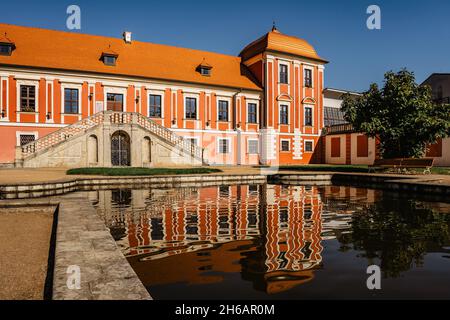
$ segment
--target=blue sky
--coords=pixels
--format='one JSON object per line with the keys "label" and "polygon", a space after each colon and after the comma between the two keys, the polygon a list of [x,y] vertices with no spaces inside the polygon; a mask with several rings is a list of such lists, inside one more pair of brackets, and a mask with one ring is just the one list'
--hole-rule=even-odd
{"label": "blue sky", "polygon": [[[66,7],[71,4],[79,4],[82,14],[82,29],[77,32],[119,37],[125,29],[132,31],[134,39],[145,41],[237,55],[244,46],[269,30],[274,19],[280,32],[306,39],[314,46],[320,55],[331,62],[326,66],[325,86],[358,91],[367,89],[370,83],[382,81],[384,72],[405,67],[415,72],[417,81],[421,82],[432,72],[450,72],[450,24],[448,20],[450,0],[409,1],[397,0],[393,1],[337,0],[308,1],[278,0],[240,1],[236,0],[136,1],[131,0],[87,1],[76,0],[72,1],[23,1],[2,2],[0,22],[53,29],[66,30]],[[375,3],[381,7],[382,30],[368,30],[366,26],[366,7]]]}

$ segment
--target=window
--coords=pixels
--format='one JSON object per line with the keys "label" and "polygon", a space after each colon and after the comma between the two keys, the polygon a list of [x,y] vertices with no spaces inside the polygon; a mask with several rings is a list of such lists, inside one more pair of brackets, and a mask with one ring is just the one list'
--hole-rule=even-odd
{"label": "window", "polygon": [[288,66],[283,64],[280,64],[280,83],[287,84],[288,82]]}
{"label": "window", "polygon": [[312,70],[310,69],[305,69],[304,72],[304,83],[305,87],[312,87]]}
{"label": "window", "polygon": [[219,100],[218,105],[218,121],[228,121],[228,101]]}
{"label": "window", "polygon": [[248,103],[248,123],[257,123],[257,104],[255,103]]}
{"label": "window", "polygon": [[258,140],[249,139],[248,142],[248,153],[251,154],[258,154]]}
{"label": "window", "polygon": [[229,147],[230,141],[227,139],[219,139],[218,142],[219,153],[224,154],[226,154],[230,152],[230,148]]}
{"label": "window", "polygon": [[11,55],[12,51],[13,45],[9,43],[1,43],[0,46],[0,55],[9,56]]}
{"label": "window", "polygon": [[281,140],[281,151],[289,151],[290,149],[290,140]]}
{"label": "window", "polygon": [[19,140],[20,146],[22,146],[32,142],[35,141],[36,138],[34,134],[20,134]]}
{"label": "window", "polygon": [[311,126],[313,125],[312,118],[312,108],[310,107],[305,107],[305,126]]}
{"label": "window", "polygon": [[305,152],[313,152],[313,141],[305,141],[305,143],[304,148]]}
{"label": "window", "polygon": [[74,89],[66,88],[64,90],[64,113],[69,114],[76,114],[78,113],[78,109],[79,101],[78,102],[79,97],[79,93],[78,89]]}
{"label": "window", "polygon": [[112,111],[123,111],[123,94],[109,93],[107,93],[107,110]]}
{"label": "window", "polygon": [[161,118],[162,113],[161,110],[161,103],[162,99],[161,95],[152,95],[152,93],[149,97],[149,117],[160,118]]}
{"label": "window", "polygon": [[115,66],[116,64],[117,56],[109,55],[104,55],[103,57],[103,61],[105,65],[111,66]]}
{"label": "window", "polygon": [[288,124],[289,121],[288,116],[288,105],[280,105],[280,124]]}
{"label": "window", "polygon": [[200,74],[204,76],[211,76],[211,68],[201,67],[200,68]]}
{"label": "window", "polygon": [[25,85],[21,85],[20,88],[20,111],[23,112],[35,112],[35,104],[36,100],[35,96],[36,92],[35,86]]}
{"label": "window", "polygon": [[196,105],[196,98],[187,97],[185,100],[185,118],[188,119],[195,119],[197,118]]}

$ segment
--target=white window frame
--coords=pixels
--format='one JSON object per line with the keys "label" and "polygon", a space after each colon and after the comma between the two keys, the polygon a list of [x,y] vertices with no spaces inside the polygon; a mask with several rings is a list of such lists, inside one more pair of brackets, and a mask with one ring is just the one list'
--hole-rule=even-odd
{"label": "white window frame", "polygon": [[122,112],[126,112],[127,108],[127,87],[115,87],[107,86],[109,87],[104,87],[104,91],[103,110],[106,111],[107,109],[107,95],[108,93],[113,94],[122,94],[123,96],[123,108]]}
{"label": "white window frame", "polygon": [[[315,120],[314,117],[314,105],[308,104],[304,104],[303,116],[303,125],[306,126],[310,127],[314,127]],[[311,125],[307,125],[306,122],[306,108],[311,108]]]}
{"label": "white window frame", "polygon": [[[22,80],[20,79],[16,81],[16,110],[18,114],[24,113],[27,114],[31,114],[35,113],[35,122],[38,122],[39,106],[39,81],[37,80]],[[23,112],[20,110],[21,98],[21,92],[20,88],[22,85],[29,86],[34,86],[35,88],[35,111],[33,112]]]}
{"label": "white window frame", "polygon": [[[259,101],[256,100],[246,99],[246,123],[249,124],[259,124]],[[255,104],[256,106],[256,122],[248,122],[249,108],[249,104]]]}
{"label": "white window frame", "polygon": [[[314,87],[314,67],[312,66],[304,65],[303,72],[303,84],[302,84],[304,88],[309,88],[313,89]],[[306,79],[306,70],[310,70],[311,72],[311,85],[310,87],[306,87],[305,81]]]}
{"label": "white window frame", "polygon": [[[260,154],[259,149],[259,139],[255,138],[248,138],[247,141],[247,154],[252,155],[258,155]],[[250,141],[255,141],[257,143],[256,150],[257,150],[256,153],[250,153]]]}
{"label": "white window frame", "polygon": [[[305,139],[303,145],[303,149],[304,153],[313,153],[314,151],[315,143],[314,145],[314,140],[312,139]],[[305,145],[306,147],[306,142],[311,142],[312,144],[312,149],[311,151],[307,151]]]}
{"label": "white window frame", "polygon": [[158,118],[152,117],[150,118],[159,119],[164,119],[164,113],[165,107],[164,109],[165,91],[163,90],[151,89],[147,89],[147,113],[149,118],[150,116],[150,112],[149,114],[150,108],[150,95],[157,95],[161,96],[161,118]]}
{"label": "white window frame", "polygon": [[[192,121],[199,120],[199,94],[183,94],[183,120],[186,121]],[[195,98],[196,100],[196,117],[195,119],[187,118],[186,117],[186,98]]]}
{"label": "white window frame", "polygon": [[35,138],[35,142],[37,139],[38,141],[39,135],[38,131],[16,131],[16,146],[20,146],[20,136],[23,135],[34,135]]}
{"label": "white window frame", "polygon": [[[82,110],[82,86],[81,84],[63,83],[61,85],[61,118],[62,123],[65,123],[65,116],[78,116],[78,119],[81,120]],[[65,89],[77,89],[78,91],[78,113],[65,113]]]}
{"label": "white window frame", "polygon": [[[216,121],[218,122],[222,122],[227,123],[231,121],[230,117],[231,103],[231,99],[227,97],[218,97],[220,96],[216,97],[216,115],[217,113]],[[219,102],[221,101],[226,101],[228,104],[228,119],[227,121],[221,120],[219,120]]]}
{"label": "white window frame", "polygon": [[[278,63],[278,83],[280,84],[284,84],[289,85],[290,83],[290,67],[289,69],[290,63],[286,61],[283,61]],[[287,83],[285,83],[281,82],[281,65],[283,65],[287,67]]]}
{"label": "white window frame", "polygon": [[[288,101],[279,101],[278,104],[278,112],[279,110],[278,119],[278,124],[280,125],[289,126],[291,121],[291,117],[290,113],[291,107],[291,103]],[[281,105],[286,105],[288,108],[288,119],[287,124],[282,124],[281,121]]]}
{"label": "white window frame", "polygon": [[[217,154],[222,155],[232,154],[231,153],[232,149],[232,145],[231,138],[229,137],[217,137],[216,144],[217,144],[216,151],[217,149]],[[220,149],[220,141],[222,140],[227,140],[228,142],[228,152],[226,153],[222,153]]]}
{"label": "white window frame", "polygon": [[[292,148],[291,147],[291,139],[289,138],[281,138],[280,141],[280,152],[291,152]],[[288,141],[289,143],[289,150],[282,150],[282,142],[284,141]]]}

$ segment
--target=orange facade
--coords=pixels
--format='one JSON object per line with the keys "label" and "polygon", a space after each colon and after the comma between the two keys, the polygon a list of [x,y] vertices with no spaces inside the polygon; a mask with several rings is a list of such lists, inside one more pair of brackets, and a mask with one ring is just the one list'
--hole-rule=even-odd
{"label": "orange facade", "polygon": [[[0,24],[0,34],[5,34],[13,49],[11,55],[0,55],[0,134],[3,138],[0,153],[0,163],[14,164],[16,147],[35,139],[81,120],[103,110],[140,113],[204,148],[209,163],[239,165],[310,163],[313,159],[323,125],[323,98],[324,66],[325,62],[305,40],[285,35],[275,29],[246,47],[238,57],[140,42],[126,43],[120,39],[77,34]],[[106,47],[117,55],[115,64],[106,66],[102,58]],[[199,71],[200,66],[207,66],[210,72],[206,75]],[[42,50],[34,50],[36,40]]]}

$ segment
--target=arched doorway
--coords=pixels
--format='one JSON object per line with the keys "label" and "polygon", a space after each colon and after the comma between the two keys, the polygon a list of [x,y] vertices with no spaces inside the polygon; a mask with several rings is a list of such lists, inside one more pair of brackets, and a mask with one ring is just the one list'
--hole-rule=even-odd
{"label": "arched doorway", "polygon": [[112,135],[111,140],[111,162],[113,166],[130,166],[130,140],[129,136],[126,132],[122,131],[117,131]]}

